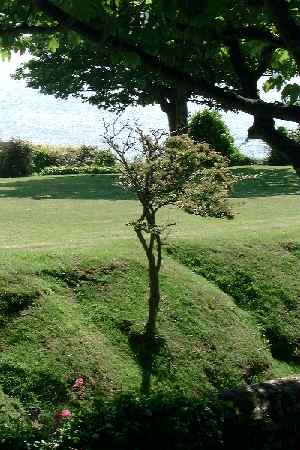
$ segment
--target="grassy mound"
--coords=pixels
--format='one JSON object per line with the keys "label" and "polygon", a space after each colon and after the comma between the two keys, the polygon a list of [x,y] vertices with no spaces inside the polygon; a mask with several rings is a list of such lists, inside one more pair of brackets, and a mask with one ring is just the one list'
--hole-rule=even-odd
{"label": "grassy mound", "polygon": [[300,269],[300,244],[292,242],[284,242],[272,245],[268,244],[242,243],[237,245],[225,243],[211,248],[187,247],[183,245],[170,251],[172,253],[195,272],[203,276],[233,298],[237,306],[251,313],[262,328],[262,332],[269,342],[273,357],[287,361],[294,360],[300,362],[300,305],[299,301],[300,291],[300,282],[297,275]]}
{"label": "grassy mound", "polygon": [[[131,336],[138,336],[142,330],[146,315],[147,275],[144,265],[132,260],[117,261],[107,264],[95,255],[91,262],[88,258],[78,259],[67,258],[57,266],[51,259],[35,257],[35,265],[39,267],[39,272],[28,272],[25,267],[18,267],[19,298],[32,299],[12,314],[6,315],[3,307],[2,314],[8,320],[3,322],[0,334],[2,353],[0,364],[0,383],[5,394],[17,398],[28,408],[38,408],[45,412],[67,407],[74,408],[79,401],[72,389],[75,379],[81,375],[86,381],[85,400],[99,392],[108,395],[123,390],[139,390],[145,371],[141,349]],[[173,391],[188,395],[200,394],[215,388],[219,389],[264,378],[271,365],[271,357],[249,314],[234,306],[233,302],[217,288],[200,279],[181,265],[169,260],[162,277],[163,299],[159,321],[160,339],[163,344],[155,354],[152,374],[153,388],[157,391]],[[21,295],[21,286],[27,283],[34,286],[30,296],[26,288]],[[0,288],[0,304],[8,302]]]}
{"label": "grassy mound", "polygon": [[[5,398],[15,402],[29,414],[33,410],[41,422],[64,408],[74,411],[90,405],[94,395],[110,397],[119,392],[139,391],[149,374],[149,349],[144,348],[141,335],[147,313],[147,272],[143,255],[130,229],[124,225],[137,215],[139,207],[134,197],[121,189],[112,175],[89,176],[36,177],[16,180],[0,180],[1,225],[0,250],[2,263],[0,267],[0,382]],[[151,375],[153,392],[175,393],[190,397],[299,370],[299,267],[300,217],[298,205],[299,181],[289,168],[272,169],[256,167],[235,169],[236,176],[247,175],[247,179],[236,184],[232,202],[237,214],[233,221],[198,218],[171,208],[161,212],[160,221],[178,223],[168,238],[172,255],[165,255],[161,280],[162,300],[159,317],[159,336],[156,347],[152,351]],[[84,394],[80,397],[72,385],[79,376],[85,379]]]}

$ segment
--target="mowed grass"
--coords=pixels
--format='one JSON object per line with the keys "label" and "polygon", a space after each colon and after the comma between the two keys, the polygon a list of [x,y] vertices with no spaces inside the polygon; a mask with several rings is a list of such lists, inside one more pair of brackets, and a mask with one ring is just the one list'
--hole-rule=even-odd
{"label": "mowed grass", "polygon": [[[23,248],[78,248],[102,246],[109,241],[116,240],[122,245],[121,241],[126,240],[135,244],[132,230],[125,225],[138,214],[139,206],[132,194],[124,191],[117,183],[117,179],[109,175],[95,176],[76,176],[36,177],[20,179],[0,179],[0,206],[1,210],[0,221],[1,232],[0,237],[0,249]],[[169,239],[201,239],[205,240],[228,239],[273,239],[273,237],[299,236],[299,201],[300,183],[290,168],[268,168],[259,166],[246,168],[236,169],[234,173],[257,177],[236,184],[233,202],[236,214],[234,221],[203,219],[187,214],[172,207],[161,212],[161,221],[166,223],[176,221],[176,226],[170,232]]]}
{"label": "mowed grass", "polygon": [[[147,313],[147,275],[145,259],[132,231],[126,224],[139,213],[139,206],[133,195],[121,189],[115,177],[105,176],[66,176],[0,180],[0,349],[0,382],[4,393],[20,401],[26,409],[35,407],[45,414],[63,407],[75,409],[91,399],[95,392],[110,395],[120,391],[139,390],[143,374],[142,354],[129,338],[131,333],[137,335],[142,329]],[[159,217],[162,222],[176,222],[167,239],[173,251],[169,256],[165,251],[162,273],[162,300],[159,318],[159,332],[162,344],[155,358],[152,379],[153,390],[181,392],[185,395],[199,395],[213,389],[221,389],[299,371],[297,346],[299,323],[298,243],[300,239],[299,181],[290,168],[258,167],[234,169],[236,175],[247,175],[251,177],[236,184],[232,200],[236,215],[234,220],[205,219],[189,215],[174,208],[164,209]],[[288,353],[276,352],[267,326],[273,320],[281,344],[292,343]],[[71,388],[77,376],[86,377],[87,385],[84,401]]]}

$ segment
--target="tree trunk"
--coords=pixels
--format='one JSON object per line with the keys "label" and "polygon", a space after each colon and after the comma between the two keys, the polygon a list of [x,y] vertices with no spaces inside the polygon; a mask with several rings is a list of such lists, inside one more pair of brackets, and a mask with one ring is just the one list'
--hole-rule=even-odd
{"label": "tree trunk", "polygon": [[188,115],[187,98],[183,95],[178,94],[174,97],[162,98],[160,104],[162,111],[166,113],[168,117],[169,129],[171,134],[184,134],[187,132],[188,122]]}
{"label": "tree trunk", "polygon": [[148,302],[149,306],[148,313],[148,318],[146,326],[146,334],[149,339],[154,339],[156,332],[156,325],[158,310],[160,299],[159,274],[159,269],[157,266],[154,255],[151,255],[148,260],[149,264],[148,268],[149,274],[149,297]]}
{"label": "tree trunk", "polygon": [[249,138],[259,138],[265,141],[270,147],[274,149],[288,161],[293,167],[298,175],[300,176],[300,145],[292,139],[286,136],[279,131],[275,129],[275,121],[272,119],[267,119],[260,117],[256,116],[254,120],[254,124],[248,131]]}

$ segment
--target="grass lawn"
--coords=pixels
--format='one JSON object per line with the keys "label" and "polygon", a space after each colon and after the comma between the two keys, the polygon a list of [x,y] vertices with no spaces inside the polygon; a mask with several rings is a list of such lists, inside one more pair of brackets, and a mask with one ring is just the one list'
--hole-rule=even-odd
{"label": "grass lawn", "polygon": [[[147,310],[147,276],[144,258],[132,231],[126,224],[136,216],[139,207],[134,197],[121,189],[111,175],[92,175],[0,179],[0,348],[0,384],[4,393],[14,398],[26,408],[37,407],[45,414],[62,407],[77,408],[81,403],[72,390],[74,379],[81,375],[87,378],[86,403],[96,391],[111,395],[117,391],[138,390],[143,376],[143,358],[135,344],[128,339],[128,330],[138,333],[142,329]],[[256,167],[234,168],[235,174],[250,176],[235,185],[232,201],[236,212],[235,220],[205,219],[189,215],[172,207],[161,212],[161,222],[175,221],[177,225],[170,233],[162,271],[162,301],[159,319],[159,329],[162,345],[156,357],[153,372],[153,389],[157,391],[177,391],[190,395],[300,371],[298,346],[300,341],[300,283],[298,275],[300,267],[300,181],[289,168]]]}

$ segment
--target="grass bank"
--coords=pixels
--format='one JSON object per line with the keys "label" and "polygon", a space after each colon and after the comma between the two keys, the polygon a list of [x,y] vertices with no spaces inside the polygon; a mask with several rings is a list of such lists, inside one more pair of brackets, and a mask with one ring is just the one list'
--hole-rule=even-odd
{"label": "grass bank", "polygon": [[[37,409],[46,416],[62,408],[76,409],[89,402],[96,392],[109,396],[121,391],[139,390],[145,374],[145,356],[137,340],[128,339],[130,335],[138,336],[146,318],[147,276],[144,258],[130,228],[124,225],[136,216],[139,207],[133,196],[119,188],[113,175],[67,176],[0,180],[0,252],[1,256],[0,277],[0,383],[5,394],[17,400],[27,410]],[[299,329],[299,297],[300,285],[298,280],[300,231],[299,193],[300,183],[290,168],[269,168],[260,166],[234,169],[236,175],[249,175],[247,179],[236,183],[232,201],[237,215],[233,221],[198,218],[172,208],[162,211],[161,221],[178,223],[168,236],[169,254],[165,254],[162,273],[162,301],[159,319],[160,341],[152,372],[153,389],[157,392],[178,392],[190,396],[299,371],[298,355]],[[75,379],[81,375],[87,380],[84,399],[79,398],[72,388]]]}

